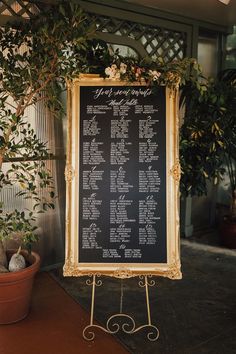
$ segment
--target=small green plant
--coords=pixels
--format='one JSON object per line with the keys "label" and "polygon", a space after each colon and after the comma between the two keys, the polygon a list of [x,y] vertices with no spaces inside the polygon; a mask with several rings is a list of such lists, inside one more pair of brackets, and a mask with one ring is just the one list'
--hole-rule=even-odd
{"label": "small green plant", "polygon": [[181,185],[183,194],[189,195],[201,195],[207,193],[207,181],[212,179],[217,183],[226,170],[230,180],[230,187],[232,199],[231,212],[230,219],[236,219],[236,114],[236,71],[232,69],[220,73],[217,79],[205,83],[206,89],[201,93],[197,87],[190,89],[186,88],[184,92],[187,105],[184,123],[181,129],[180,154],[181,158],[182,174]]}
{"label": "small green plant", "polygon": [[[13,124],[11,115],[7,116],[7,112],[1,109],[1,149],[2,165],[0,171],[0,188],[1,194],[7,189],[13,188],[16,192],[14,197],[22,197],[30,200],[31,209],[20,210],[16,209],[8,211],[1,200],[0,209],[0,240],[5,240],[9,238],[17,238],[21,244],[30,250],[32,242],[37,241],[35,222],[38,214],[48,210],[54,208],[54,199],[53,180],[49,170],[47,169],[45,160],[49,155],[46,144],[40,141],[36,135],[30,124],[25,122],[22,116]],[[15,128],[8,134],[9,124]]]}

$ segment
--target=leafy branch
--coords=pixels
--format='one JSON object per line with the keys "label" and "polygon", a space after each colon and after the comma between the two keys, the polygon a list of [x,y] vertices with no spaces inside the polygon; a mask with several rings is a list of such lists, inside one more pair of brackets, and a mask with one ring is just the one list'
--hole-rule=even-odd
{"label": "leafy branch", "polygon": [[65,88],[66,81],[77,75],[85,61],[81,51],[86,52],[87,42],[94,34],[94,27],[89,25],[81,8],[73,1],[68,2],[62,1],[56,6],[44,9],[28,21],[21,23],[12,23],[0,28],[0,163],[0,197],[5,189],[14,187],[16,191],[15,197],[22,197],[26,200],[30,200],[29,208],[9,210],[0,199],[0,240],[18,235],[21,243],[29,245],[36,240],[36,228],[35,224],[38,214],[54,208],[55,193],[53,187],[53,179],[45,161],[49,155],[47,144],[40,140],[28,120],[24,117],[26,108],[41,102],[54,114],[59,118],[63,113],[63,108],[60,99],[60,94]]}

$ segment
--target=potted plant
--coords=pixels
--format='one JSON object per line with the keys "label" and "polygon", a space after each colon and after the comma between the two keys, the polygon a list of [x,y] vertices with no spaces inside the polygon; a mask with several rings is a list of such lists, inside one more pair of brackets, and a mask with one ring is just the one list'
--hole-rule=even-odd
{"label": "potted plant", "polygon": [[[202,195],[207,193],[207,181],[210,180],[217,184],[219,180],[223,178],[223,174],[227,172],[230,182],[230,186],[231,202],[230,211],[221,224],[222,241],[223,245],[232,248],[236,248],[236,230],[235,226],[236,222],[236,165],[235,167],[236,156],[236,71],[231,69],[221,72],[216,80],[206,80],[198,87],[191,88],[185,87],[183,94],[186,105],[186,110],[184,119],[184,123],[181,128],[180,152],[182,169],[181,188],[183,194],[188,195]],[[198,90],[202,86],[204,90]]]}
{"label": "potted plant", "polygon": [[[65,88],[65,81],[78,74],[85,61],[81,53],[85,52],[87,40],[93,33],[93,29],[86,24],[86,19],[78,5],[63,1],[55,7],[44,8],[38,15],[28,21],[9,24],[0,29],[0,83],[1,87],[0,100],[0,244],[0,323],[9,323],[17,321],[25,317],[28,313],[30,296],[34,274],[39,269],[39,256],[31,251],[32,243],[37,240],[37,218],[39,214],[54,207],[53,179],[46,163],[49,153],[46,143],[40,140],[31,125],[29,117],[25,117],[26,108],[41,102],[53,113],[60,117],[63,110],[59,98],[60,94]],[[9,189],[13,189],[15,193],[14,198],[20,197],[30,201],[29,205],[10,208],[4,201],[3,194]],[[14,251],[15,265],[10,260],[10,270],[19,270],[15,272],[9,272],[9,261],[13,251],[6,251],[8,240],[17,240],[20,246],[18,252]],[[25,259],[28,267],[21,269]],[[25,247],[28,252],[20,250]]]}

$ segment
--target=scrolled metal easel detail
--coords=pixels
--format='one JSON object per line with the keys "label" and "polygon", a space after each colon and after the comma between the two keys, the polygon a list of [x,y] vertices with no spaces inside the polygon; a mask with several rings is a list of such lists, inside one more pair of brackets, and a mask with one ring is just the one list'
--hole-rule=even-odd
{"label": "scrolled metal easel detail", "polygon": [[152,275],[148,275],[146,276],[142,275],[138,277],[140,278],[138,279],[140,279],[138,283],[140,287],[145,287],[146,285],[146,284],[151,287],[155,285],[156,283],[154,279],[152,279]]}
{"label": "scrolled metal easel detail", "polygon": [[95,278],[93,274],[89,274],[88,277],[89,275],[89,279],[86,280],[86,284],[89,286],[93,286],[94,285],[98,287],[102,285],[102,280],[100,279],[96,279],[96,277],[99,278],[101,277],[101,274],[97,273]]}
{"label": "scrolled metal easel detail", "polygon": [[155,282],[152,278],[150,281],[151,276],[140,276],[139,286],[145,287],[146,293],[147,313],[148,323],[137,327],[135,321],[130,315],[123,313],[123,285],[121,285],[121,294],[120,313],[115,314],[109,317],[104,327],[94,323],[94,310],[95,294],[95,290],[96,286],[103,285],[101,280],[96,281],[96,275],[91,275],[92,279],[88,279],[85,284],[92,286],[91,312],[90,317],[90,324],[85,327],[83,331],[83,338],[88,341],[92,341],[95,337],[94,329],[99,329],[107,333],[112,334],[122,331],[127,334],[133,334],[139,331],[144,329],[148,329],[147,337],[149,341],[156,341],[159,337],[159,332],[158,328],[151,323],[150,308],[148,286],[155,286]]}
{"label": "scrolled metal easel detail", "polygon": [[[95,337],[95,332],[92,330],[98,328],[106,333],[113,334],[119,333],[117,332],[122,331],[127,334],[134,334],[141,330],[145,329],[149,329],[148,334],[147,332],[147,337],[149,341],[156,341],[159,337],[159,331],[156,326],[147,324],[136,327],[136,323],[132,317],[126,314],[116,314],[111,316],[110,316],[107,321],[105,327],[98,325],[92,324],[85,327],[83,331],[83,336],[85,340],[92,341]],[[118,323],[123,320],[127,322],[122,323]],[[117,321],[118,322],[113,322],[113,321]]]}

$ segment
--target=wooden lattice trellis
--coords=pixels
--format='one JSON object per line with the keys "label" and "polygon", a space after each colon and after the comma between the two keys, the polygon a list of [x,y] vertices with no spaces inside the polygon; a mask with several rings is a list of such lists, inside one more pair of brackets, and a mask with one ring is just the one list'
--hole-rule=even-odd
{"label": "wooden lattice trellis", "polygon": [[28,1],[17,0],[1,0],[0,3],[0,15],[7,16],[21,17],[26,18],[30,18],[31,16],[39,11],[39,9],[36,4],[32,3]]}
{"label": "wooden lattice trellis", "polygon": [[95,23],[97,28],[98,32],[108,33],[112,34],[116,36],[125,37],[129,37],[135,41],[139,41],[147,53],[147,55],[154,59],[161,57],[166,62],[176,59],[182,59],[186,54],[186,32],[179,32],[155,26],[146,25],[133,22],[116,18],[92,14],[89,14],[89,20]]}
{"label": "wooden lattice trellis", "polygon": [[[117,38],[125,37],[130,39],[133,43],[138,42],[148,56],[154,59],[161,57],[166,63],[175,59],[182,59],[186,54],[186,32],[180,32],[156,26],[152,26],[122,19],[89,13],[88,16],[88,20],[96,24],[97,31],[101,33],[107,33]],[[39,11],[40,11],[40,5],[37,5],[37,1],[32,2],[19,0],[0,0],[0,16],[6,16],[28,18]]]}

